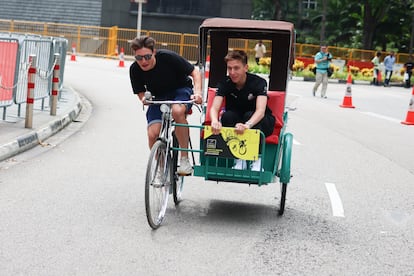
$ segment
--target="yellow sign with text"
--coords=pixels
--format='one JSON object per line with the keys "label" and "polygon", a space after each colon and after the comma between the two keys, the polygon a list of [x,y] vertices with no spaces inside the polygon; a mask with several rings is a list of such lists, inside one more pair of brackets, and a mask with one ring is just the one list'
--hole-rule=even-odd
{"label": "yellow sign with text", "polygon": [[243,134],[237,134],[233,128],[225,127],[222,128],[220,134],[214,135],[212,132],[211,126],[205,126],[204,131],[204,149],[205,155],[223,157],[230,158],[234,158],[246,160],[257,160],[259,156],[260,134],[260,130],[254,129],[249,129],[245,130]]}

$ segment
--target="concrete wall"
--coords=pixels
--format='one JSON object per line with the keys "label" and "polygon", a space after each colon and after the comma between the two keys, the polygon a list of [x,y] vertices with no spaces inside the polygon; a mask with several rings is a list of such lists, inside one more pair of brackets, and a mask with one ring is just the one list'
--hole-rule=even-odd
{"label": "concrete wall", "polygon": [[[204,14],[177,14],[154,12],[143,12],[142,19],[142,29],[184,33],[192,33],[197,34],[199,26],[204,19],[210,17],[219,17],[242,18],[248,19],[251,17],[252,9],[252,5],[251,0],[212,0],[208,1],[204,0],[200,0],[200,2],[205,2],[204,6],[200,3],[200,7]],[[131,10],[129,14],[129,19],[127,28],[136,28],[137,24],[137,10]],[[145,7],[146,3],[142,5]]]}
{"label": "concrete wall", "polygon": [[0,19],[33,21],[44,22],[64,23],[82,25],[95,25],[99,26],[101,22],[101,8],[102,0],[75,0],[67,1],[45,0],[0,0]]}
{"label": "concrete wall", "polygon": [[134,26],[130,20],[131,16],[129,12],[130,2],[126,0],[102,0],[101,22],[101,26],[107,27],[116,26],[123,28],[136,28],[136,15],[135,18],[135,24]]}
{"label": "concrete wall", "polygon": [[[135,5],[126,0],[73,0],[69,1],[49,0],[0,0],[0,19],[8,19],[47,22],[66,23],[80,25],[88,25],[108,27],[115,26],[134,29],[137,27],[137,9],[131,9],[131,5]],[[147,0],[149,3],[143,5],[142,29],[149,30],[198,34],[198,27],[205,18],[212,17],[250,18],[252,9],[252,5],[251,0]],[[145,11],[148,4],[148,7],[149,11]],[[159,5],[162,1],[163,5]],[[164,7],[161,9],[157,7]]]}

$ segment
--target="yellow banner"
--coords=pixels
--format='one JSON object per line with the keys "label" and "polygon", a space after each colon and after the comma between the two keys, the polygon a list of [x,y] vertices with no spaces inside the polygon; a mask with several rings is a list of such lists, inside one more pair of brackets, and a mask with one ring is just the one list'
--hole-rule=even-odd
{"label": "yellow banner", "polygon": [[257,160],[259,156],[260,135],[260,131],[256,129],[249,129],[245,130],[243,134],[240,135],[235,132],[234,128],[224,127],[221,130],[220,134],[214,135],[212,132],[211,126],[205,126],[204,131],[204,149],[205,155],[216,156],[230,158],[234,158],[246,160]]}

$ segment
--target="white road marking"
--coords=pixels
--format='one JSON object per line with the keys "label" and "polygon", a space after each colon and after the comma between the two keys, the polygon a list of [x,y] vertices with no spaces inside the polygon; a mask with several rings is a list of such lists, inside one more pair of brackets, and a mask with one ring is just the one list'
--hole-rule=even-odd
{"label": "white road marking", "polygon": [[328,192],[328,194],[330,198],[333,215],[333,216],[340,217],[344,217],[344,211],[343,207],[342,202],[336,188],[335,184],[331,183],[325,183],[326,188]]}
{"label": "white road marking", "polygon": [[378,118],[386,120],[393,122],[401,123],[400,122],[402,121],[391,117],[386,116],[371,112],[360,112],[363,114]]}

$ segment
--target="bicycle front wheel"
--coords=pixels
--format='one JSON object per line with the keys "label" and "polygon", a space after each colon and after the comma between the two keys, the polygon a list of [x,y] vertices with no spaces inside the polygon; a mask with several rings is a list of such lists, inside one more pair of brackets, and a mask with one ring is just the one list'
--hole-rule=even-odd
{"label": "bicycle front wheel", "polygon": [[147,219],[151,228],[156,229],[160,226],[165,216],[168,200],[169,192],[171,184],[171,179],[173,178],[171,157],[167,150],[166,143],[158,140],[153,146],[151,150],[147,167],[145,187],[145,203]]}

